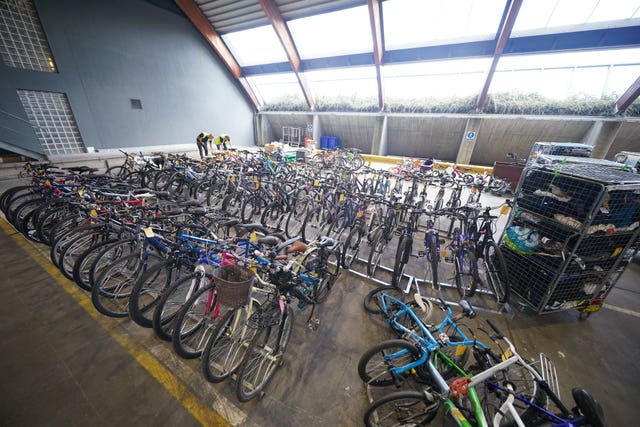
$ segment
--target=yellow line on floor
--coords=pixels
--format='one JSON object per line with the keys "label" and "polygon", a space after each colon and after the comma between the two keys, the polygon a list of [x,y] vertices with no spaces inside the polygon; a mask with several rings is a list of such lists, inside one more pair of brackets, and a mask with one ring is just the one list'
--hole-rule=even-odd
{"label": "yellow line on floor", "polygon": [[0,228],[28,253],[30,257],[44,269],[62,288],[69,295],[104,329],[147,371],[176,399],[181,403],[190,414],[204,426],[230,426],[231,424],[215,411],[204,404],[188,389],[186,385],[142,346],[129,336],[123,329],[118,327],[118,323],[104,317],[96,311],[90,300],[75,284],[70,281],[47,259],[20,233],[15,230],[4,218],[0,218]]}

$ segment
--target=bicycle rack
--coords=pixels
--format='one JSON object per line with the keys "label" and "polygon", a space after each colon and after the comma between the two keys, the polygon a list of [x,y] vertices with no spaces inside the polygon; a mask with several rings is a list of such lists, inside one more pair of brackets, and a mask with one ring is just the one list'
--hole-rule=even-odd
{"label": "bicycle rack", "polygon": [[[438,301],[439,298],[422,295],[420,292],[420,285],[425,284],[433,285],[430,281],[419,279],[412,275],[403,274],[403,280],[407,278],[408,282],[403,291],[407,295],[415,282],[415,288],[417,289],[421,296],[433,301]],[[511,307],[508,303],[498,304],[498,309],[494,309],[473,305],[474,310],[496,314],[505,314],[510,318],[514,318],[514,313]],[[364,273],[350,269],[349,268],[348,272],[363,279],[365,279],[371,283],[382,285],[391,286],[388,282],[369,276]],[[446,283],[439,283],[438,288],[456,289],[455,285]],[[377,268],[387,272],[394,272],[391,268],[380,265]],[[460,306],[459,302],[447,300],[443,298],[447,304],[454,306]],[[477,290],[476,293],[492,295],[490,292],[483,290]],[[357,261],[366,265],[368,261],[361,258],[356,258]]]}

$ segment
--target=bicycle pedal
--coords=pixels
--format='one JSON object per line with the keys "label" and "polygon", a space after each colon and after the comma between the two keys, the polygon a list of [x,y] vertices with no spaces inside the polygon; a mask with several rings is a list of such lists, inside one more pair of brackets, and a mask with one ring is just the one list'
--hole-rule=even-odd
{"label": "bicycle pedal", "polygon": [[424,257],[426,256],[426,252],[424,251],[419,251],[417,255],[417,257]]}
{"label": "bicycle pedal", "polygon": [[448,263],[453,263],[453,257],[449,256],[445,256],[444,259],[445,262]]}

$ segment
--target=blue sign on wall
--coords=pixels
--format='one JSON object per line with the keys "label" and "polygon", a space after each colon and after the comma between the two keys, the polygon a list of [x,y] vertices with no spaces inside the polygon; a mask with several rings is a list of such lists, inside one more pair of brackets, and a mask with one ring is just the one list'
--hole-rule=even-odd
{"label": "blue sign on wall", "polygon": [[470,141],[474,141],[476,137],[476,131],[468,131],[466,135],[466,140]]}

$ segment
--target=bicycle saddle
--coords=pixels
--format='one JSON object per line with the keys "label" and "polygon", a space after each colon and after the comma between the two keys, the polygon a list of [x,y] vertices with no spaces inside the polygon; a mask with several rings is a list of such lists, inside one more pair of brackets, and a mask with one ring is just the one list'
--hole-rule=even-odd
{"label": "bicycle saddle", "polygon": [[332,246],[335,244],[335,240],[327,236],[322,236],[319,244],[320,248],[323,248]]}
{"label": "bicycle saddle", "polygon": [[586,422],[592,427],[606,427],[606,424],[604,420],[604,413],[602,408],[598,401],[587,391],[581,388],[572,388],[572,395],[579,411],[584,417]]}

